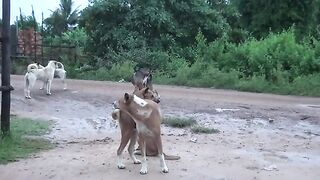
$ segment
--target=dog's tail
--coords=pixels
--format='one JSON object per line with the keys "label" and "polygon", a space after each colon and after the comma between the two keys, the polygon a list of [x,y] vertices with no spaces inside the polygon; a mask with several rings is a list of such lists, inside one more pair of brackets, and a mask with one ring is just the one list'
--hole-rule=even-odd
{"label": "dog's tail", "polygon": [[[56,70],[57,69],[64,69],[64,65],[60,62],[56,62],[57,66]],[[59,68],[59,66],[60,66],[60,67]]]}
{"label": "dog's tail", "polygon": [[120,116],[120,110],[119,109],[115,109],[112,113],[112,118],[115,120],[119,120]]}
{"label": "dog's tail", "polygon": [[167,155],[164,153],[163,152],[165,160],[179,160],[180,158],[180,156],[168,155]]}
{"label": "dog's tail", "polygon": [[35,63],[33,64],[29,64],[27,68],[27,72],[31,72],[33,69],[37,69],[38,71],[38,67]]}
{"label": "dog's tail", "polygon": [[[180,158],[180,156],[168,155],[164,153],[163,152],[165,160],[179,160]],[[136,149],[134,152],[135,155],[141,155],[141,150],[140,149]],[[153,155],[147,155],[150,156],[155,156]]]}

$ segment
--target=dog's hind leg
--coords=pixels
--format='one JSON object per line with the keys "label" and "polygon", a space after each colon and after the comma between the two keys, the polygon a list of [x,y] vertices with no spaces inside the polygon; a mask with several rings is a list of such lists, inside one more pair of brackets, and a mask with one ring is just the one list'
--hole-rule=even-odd
{"label": "dog's hind leg", "polygon": [[47,84],[47,93],[45,94],[50,95],[51,95],[51,88],[52,80],[48,80],[46,86]]}
{"label": "dog's hind leg", "polygon": [[24,89],[25,93],[25,97],[29,99],[31,99],[30,92],[32,88],[35,84],[36,80],[36,78],[30,75],[28,76],[26,76],[25,79],[25,91]]}
{"label": "dog's hind leg", "polygon": [[24,78],[25,82],[24,88],[24,92],[25,98],[28,98],[28,91],[29,81],[27,75],[27,73]]}
{"label": "dog's hind leg", "polygon": [[139,145],[141,148],[141,152],[143,157],[142,161],[141,165],[142,163],[141,171],[140,169],[140,174],[145,175],[143,174],[147,174],[148,170],[147,166],[146,151],[146,143],[144,139],[140,134],[139,137],[139,141],[138,139]]}
{"label": "dog's hind leg", "polygon": [[60,79],[62,80],[63,86],[63,90],[66,90],[67,89],[66,76],[66,72],[65,71],[62,73],[60,73]]}
{"label": "dog's hind leg", "polygon": [[130,142],[128,147],[128,151],[130,156],[134,163],[135,164],[141,164],[141,161],[137,159],[134,153],[134,147],[136,143],[137,139],[137,134],[138,136],[136,129],[134,129],[131,134]]}
{"label": "dog's hind leg", "polygon": [[117,151],[117,155],[118,159],[117,165],[119,169],[124,169],[125,167],[125,165],[123,163],[123,156],[122,158],[123,151],[128,142],[130,138],[131,134],[130,132],[124,132],[123,134],[122,132],[121,138],[121,142]]}
{"label": "dog's hind leg", "polygon": [[44,80],[42,87],[40,87],[40,91],[41,90],[45,89],[43,88],[46,87],[46,82]]}
{"label": "dog's hind leg", "polygon": [[61,78],[61,79],[63,83],[63,90],[66,90],[67,89],[67,85],[65,81],[66,75],[64,74]]}
{"label": "dog's hind leg", "polygon": [[166,165],[164,156],[163,151],[161,137],[160,135],[156,138],[156,142],[160,158],[160,163],[161,171],[164,173],[168,173],[169,170],[168,169],[167,165]]}

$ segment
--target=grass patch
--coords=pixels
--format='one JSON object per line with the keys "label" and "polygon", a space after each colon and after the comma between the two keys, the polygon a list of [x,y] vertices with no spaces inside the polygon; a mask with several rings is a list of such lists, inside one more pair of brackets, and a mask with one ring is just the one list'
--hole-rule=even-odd
{"label": "grass patch", "polygon": [[182,128],[191,126],[197,123],[195,119],[191,118],[187,118],[173,117],[168,117],[163,120],[163,124],[173,127]]}
{"label": "grass patch", "polygon": [[44,150],[52,149],[55,146],[49,142],[49,141],[40,137],[49,132],[51,123],[47,121],[39,121],[26,118],[11,118],[11,131],[10,136],[6,137],[0,137],[0,164],[5,164],[14,161],[21,158],[25,158],[34,153]]}
{"label": "grass patch", "polygon": [[208,134],[218,133],[221,132],[217,129],[204,127],[202,126],[193,126],[192,128],[191,126],[191,130],[193,133],[197,133],[197,134],[201,133]]}

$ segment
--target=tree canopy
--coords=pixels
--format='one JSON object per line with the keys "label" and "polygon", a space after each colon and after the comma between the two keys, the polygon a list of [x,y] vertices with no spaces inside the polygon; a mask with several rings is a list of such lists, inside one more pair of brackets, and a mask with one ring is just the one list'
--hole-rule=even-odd
{"label": "tree canopy", "polygon": [[78,19],[79,13],[77,9],[77,8],[73,10],[73,4],[74,4],[72,0],[60,0],[60,4],[58,9],[52,11],[52,12],[51,16],[44,20],[44,23],[46,27],[46,32],[51,35],[59,35],[59,36],[64,32],[65,32],[78,23]]}
{"label": "tree canopy", "polygon": [[89,37],[89,51],[99,56],[103,57],[111,51],[119,52],[120,51],[144,47],[150,49],[164,50],[165,51],[175,48],[182,48],[192,45],[195,41],[195,37],[200,29],[210,42],[228,33],[230,29],[227,19],[222,16],[222,13],[209,3],[202,0],[151,0],[147,1],[143,0],[96,0],[88,7],[84,9],[81,16],[79,25],[85,29]]}
{"label": "tree canopy", "polygon": [[319,24],[319,19],[317,19],[317,14],[319,14],[319,0],[280,0],[282,1],[274,0],[231,0],[231,2],[235,4],[241,15],[241,25],[250,32],[257,38],[265,37],[269,32],[280,32],[289,28],[295,24],[299,36],[302,36],[306,34],[312,33],[317,24]]}

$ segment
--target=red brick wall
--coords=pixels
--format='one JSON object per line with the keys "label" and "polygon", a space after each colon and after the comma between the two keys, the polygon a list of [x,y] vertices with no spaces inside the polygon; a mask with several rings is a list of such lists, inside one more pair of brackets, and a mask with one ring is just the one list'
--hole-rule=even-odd
{"label": "red brick wall", "polygon": [[[35,49],[35,45],[37,45],[36,50],[36,54],[39,55],[41,54],[41,49],[42,47],[38,45],[42,45],[42,37],[40,33],[39,32],[35,32],[33,28],[29,28],[31,29],[21,30],[19,30],[18,33],[18,44],[17,51],[20,55],[21,54],[28,56],[34,56]],[[35,41],[36,38],[36,43]]]}

